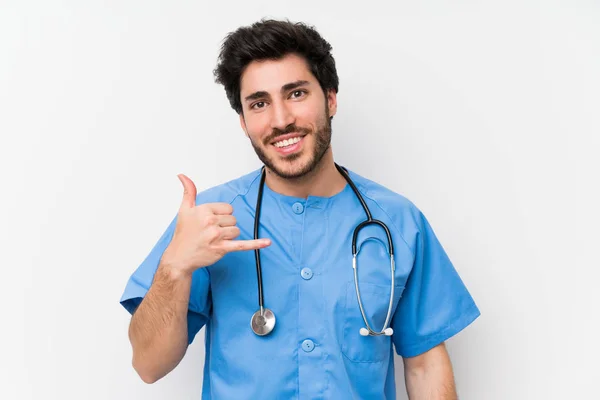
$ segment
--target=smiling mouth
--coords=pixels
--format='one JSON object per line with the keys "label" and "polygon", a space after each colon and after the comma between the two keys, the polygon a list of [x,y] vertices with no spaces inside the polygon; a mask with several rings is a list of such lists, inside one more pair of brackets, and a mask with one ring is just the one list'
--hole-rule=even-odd
{"label": "smiling mouth", "polygon": [[299,136],[293,138],[281,140],[273,143],[274,146],[278,148],[285,148],[293,145],[300,142],[303,138],[304,137]]}
{"label": "smiling mouth", "polygon": [[303,144],[305,136],[293,136],[295,137],[290,137],[282,140],[278,140],[272,143],[276,151],[282,155],[287,156],[301,152],[303,148]]}

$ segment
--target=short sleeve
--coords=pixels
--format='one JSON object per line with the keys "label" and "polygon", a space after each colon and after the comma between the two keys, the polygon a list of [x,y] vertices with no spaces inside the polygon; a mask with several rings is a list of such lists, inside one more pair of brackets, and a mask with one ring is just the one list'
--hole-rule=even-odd
{"label": "short sleeve", "polygon": [[[129,278],[127,282],[123,293],[120,300],[120,304],[131,314],[133,314],[150,288],[156,271],[163,254],[170,243],[173,235],[176,224],[176,217],[173,219],[149,253]],[[210,283],[209,274],[206,268],[200,268],[193,273],[189,304],[187,317],[188,333],[188,343],[191,344],[199,330],[205,325],[209,318],[211,305],[210,294]]]}
{"label": "short sleeve", "polygon": [[481,314],[472,297],[454,267],[424,215],[418,211],[418,227],[414,253],[414,263],[392,321],[393,339],[397,354],[404,357],[413,357],[425,352],[455,335],[474,321]]}

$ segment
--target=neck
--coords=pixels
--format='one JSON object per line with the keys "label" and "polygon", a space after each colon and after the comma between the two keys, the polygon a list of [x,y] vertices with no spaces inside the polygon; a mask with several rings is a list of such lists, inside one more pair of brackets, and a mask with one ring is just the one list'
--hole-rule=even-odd
{"label": "neck", "polygon": [[266,167],[266,173],[265,184],[272,190],[283,195],[302,198],[306,198],[309,196],[330,197],[340,192],[346,186],[346,181],[336,168],[333,158],[331,147],[330,147],[319,163],[310,173],[298,178],[288,179],[280,177]]}

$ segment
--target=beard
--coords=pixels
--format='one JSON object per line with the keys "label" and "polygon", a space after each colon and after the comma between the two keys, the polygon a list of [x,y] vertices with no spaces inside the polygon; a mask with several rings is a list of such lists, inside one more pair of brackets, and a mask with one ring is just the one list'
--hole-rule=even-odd
{"label": "beard", "polygon": [[[314,132],[310,129],[297,126],[294,124],[287,126],[285,130],[275,128],[272,133],[264,140],[262,145],[259,145],[250,139],[253,147],[258,157],[265,166],[278,176],[285,179],[298,179],[312,172],[319,164],[330,146],[332,133],[331,125],[331,121],[327,107],[325,107],[324,118],[318,122]],[[312,134],[315,140],[314,148],[310,149],[306,148],[301,152],[292,154],[285,157],[280,157],[276,160],[267,156],[265,149],[279,136],[290,133],[297,133],[305,135]],[[294,163],[301,158],[306,157],[306,153],[310,153],[309,158],[303,163]]]}

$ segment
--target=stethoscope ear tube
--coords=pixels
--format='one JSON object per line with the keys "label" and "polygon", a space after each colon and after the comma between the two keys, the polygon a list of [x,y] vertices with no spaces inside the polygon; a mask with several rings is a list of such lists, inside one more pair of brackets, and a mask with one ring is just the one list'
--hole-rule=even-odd
{"label": "stethoscope ear tube", "polygon": [[357,261],[357,254],[353,254],[353,262],[352,260],[354,276],[355,288],[360,311],[366,327],[360,328],[359,333],[362,336],[382,336],[380,335],[391,336],[393,333],[393,329],[389,326],[393,304],[395,284],[395,265],[393,255],[390,255],[391,283],[390,297],[388,307],[386,318],[382,329],[378,332],[373,330],[370,325],[366,316],[360,294],[359,284],[358,284]]}
{"label": "stethoscope ear tube", "polygon": [[[367,219],[359,224],[355,229],[353,233],[352,242],[353,265],[355,288],[359,306],[366,328],[360,328],[359,333],[363,336],[378,336],[382,335],[391,336],[394,330],[389,326],[393,304],[394,292],[395,284],[394,280],[395,276],[394,252],[393,243],[389,229],[386,224],[379,220],[373,219],[368,207],[345,169],[336,164],[336,168],[346,179],[352,188],[366,215]],[[382,330],[378,332],[374,331],[370,326],[364,311],[359,289],[356,258],[357,254],[357,240],[360,230],[369,225],[377,225],[384,229],[387,238],[391,269],[391,287],[387,315]]]}

